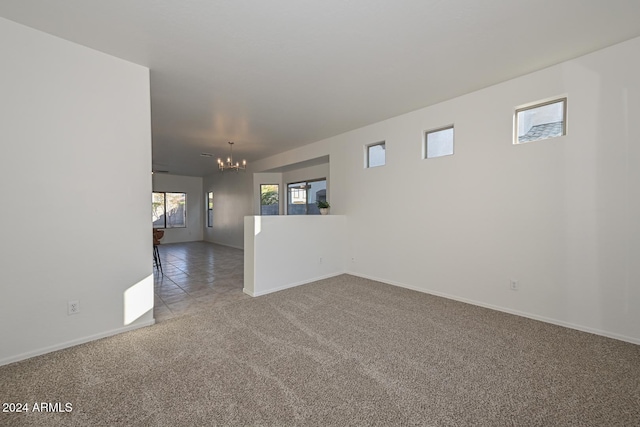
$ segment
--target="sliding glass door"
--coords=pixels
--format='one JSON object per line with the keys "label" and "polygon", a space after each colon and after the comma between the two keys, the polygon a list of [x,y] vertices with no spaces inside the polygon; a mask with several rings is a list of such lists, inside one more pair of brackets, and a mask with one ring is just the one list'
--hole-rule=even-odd
{"label": "sliding glass door", "polygon": [[293,183],[287,184],[287,215],[296,215],[319,214],[319,210],[316,205],[317,201],[326,201],[326,178]]}

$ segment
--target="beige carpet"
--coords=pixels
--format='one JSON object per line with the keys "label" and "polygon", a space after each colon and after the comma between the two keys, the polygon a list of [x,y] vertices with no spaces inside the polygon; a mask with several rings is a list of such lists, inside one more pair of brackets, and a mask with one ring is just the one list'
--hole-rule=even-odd
{"label": "beige carpet", "polygon": [[640,425],[640,346],[621,342],[345,275],[254,299],[235,302],[215,310],[166,321],[153,326],[6,366],[0,368],[0,397],[2,402],[70,402],[74,409],[69,413],[0,414],[0,425],[150,425],[172,426],[195,425],[410,425],[555,426],[570,425],[621,426]]}

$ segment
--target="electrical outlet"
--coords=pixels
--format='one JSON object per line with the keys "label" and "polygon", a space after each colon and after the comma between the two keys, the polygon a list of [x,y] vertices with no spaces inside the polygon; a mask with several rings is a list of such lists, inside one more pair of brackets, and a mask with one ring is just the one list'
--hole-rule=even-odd
{"label": "electrical outlet", "polygon": [[351,260],[352,263],[355,263],[356,262],[356,258],[354,257],[352,257]]}
{"label": "electrical outlet", "polygon": [[511,279],[510,282],[510,289],[515,291],[519,289],[519,282],[516,280]]}
{"label": "electrical outlet", "polygon": [[68,301],[68,315],[71,315],[80,313],[80,308],[79,301]]}
{"label": "electrical outlet", "polygon": [[323,263],[323,259],[321,256],[319,259],[319,263],[322,264]]}

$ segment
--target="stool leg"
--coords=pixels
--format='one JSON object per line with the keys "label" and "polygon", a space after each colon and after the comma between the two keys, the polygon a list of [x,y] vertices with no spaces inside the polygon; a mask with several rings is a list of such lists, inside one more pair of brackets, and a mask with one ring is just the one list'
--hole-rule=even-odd
{"label": "stool leg", "polygon": [[157,248],[157,247],[155,244],[153,247],[153,262],[154,268],[158,268]]}
{"label": "stool leg", "polygon": [[154,263],[157,269],[158,268],[159,269],[162,275],[163,275],[162,265],[161,262],[158,246],[156,245],[154,245]]}

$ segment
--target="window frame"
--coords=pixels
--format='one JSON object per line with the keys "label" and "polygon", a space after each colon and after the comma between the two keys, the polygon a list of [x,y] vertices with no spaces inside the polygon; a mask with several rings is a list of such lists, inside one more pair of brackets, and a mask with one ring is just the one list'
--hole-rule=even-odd
{"label": "window frame", "polygon": [[[260,210],[260,216],[271,216],[280,215],[280,205],[281,201],[280,194],[280,184],[278,183],[266,183],[264,184],[260,184],[259,192],[259,196],[260,204],[259,202]],[[264,206],[271,206],[269,205],[263,205],[262,202],[262,188],[265,186],[275,186],[277,189],[277,194],[278,198],[277,205],[277,213],[275,214],[264,214],[262,208]]]}
{"label": "window frame", "polygon": [[[307,180],[290,182],[286,184],[287,191],[286,200],[286,215],[291,215],[289,211],[290,199],[290,195],[289,186],[295,184],[306,184],[305,193],[306,191],[305,206],[305,213],[299,215],[316,215],[320,214],[312,213],[308,213],[308,205],[310,185],[308,184],[315,182],[325,181],[325,192],[328,187],[328,181],[326,177],[322,178],[312,179]],[[297,216],[298,214],[292,214]],[[324,198],[327,200],[329,198]]]}
{"label": "window frame", "polygon": [[[366,170],[367,169],[381,167],[386,165],[386,140],[385,140],[365,145],[364,149],[365,153],[365,160],[364,165]],[[384,163],[380,165],[371,166],[370,163],[370,149],[376,146],[383,146],[384,154],[385,152],[384,159]]]}
{"label": "window frame", "polygon": [[[453,124],[448,125],[423,131],[423,144],[422,148],[423,150],[423,154],[422,158],[426,160],[427,159],[432,159],[451,156],[455,154],[455,125]],[[447,154],[440,156],[432,157],[428,157],[428,135],[444,131],[449,129],[453,130],[452,141],[452,148],[453,152],[451,154]]]}
{"label": "window frame", "polygon": [[[519,145],[526,144],[530,142],[542,141],[559,137],[566,136],[567,134],[567,122],[568,100],[568,95],[562,95],[544,100],[526,104],[519,107],[515,108],[513,121],[514,125],[513,130],[513,145]],[[519,123],[518,116],[520,113],[549,105],[555,104],[558,103],[563,103],[562,120],[562,131],[561,135],[521,142],[520,143],[518,133]]]}
{"label": "window frame", "polygon": [[[169,192],[157,191],[152,191],[152,202],[153,200],[153,194],[163,194],[164,210],[164,226],[153,226],[153,228],[160,229],[187,228],[188,223],[187,218],[187,193],[185,192],[167,191]],[[184,195],[184,226],[171,226],[167,227],[167,194],[180,194]]]}
{"label": "window frame", "polygon": [[206,202],[207,226],[208,228],[212,228],[213,226],[213,208],[214,192],[210,191],[208,193],[207,191]]}

